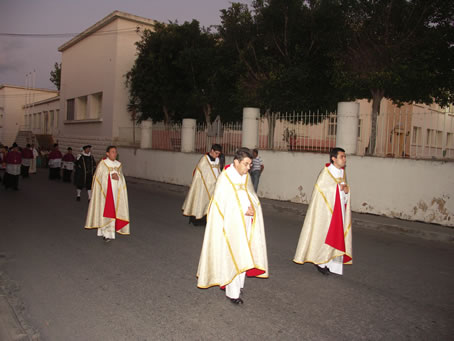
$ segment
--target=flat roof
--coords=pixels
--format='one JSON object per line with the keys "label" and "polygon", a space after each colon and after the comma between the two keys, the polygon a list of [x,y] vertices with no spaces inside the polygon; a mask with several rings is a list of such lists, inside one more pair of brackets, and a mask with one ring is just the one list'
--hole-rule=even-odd
{"label": "flat roof", "polygon": [[54,97],[39,101],[28,104],[23,106],[23,108],[26,108],[31,107],[37,105],[44,104],[61,100],[59,95],[55,97]]}
{"label": "flat roof", "polygon": [[127,20],[141,24],[150,25],[150,26],[155,25],[156,21],[147,18],[134,15],[124,12],[116,10],[108,15],[76,36],[70,40],[59,47],[57,51],[62,52],[100,29],[110,23],[119,18]]}
{"label": "flat roof", "polygon": [[31,90],[38,91],[51,92],[58,93],[58,91],[56,90],[40,88],[30,88],[22,86],[13,85],[7,84],[0,84],[0,89],[9,87],[12,88],[20,89],[25,90]]}

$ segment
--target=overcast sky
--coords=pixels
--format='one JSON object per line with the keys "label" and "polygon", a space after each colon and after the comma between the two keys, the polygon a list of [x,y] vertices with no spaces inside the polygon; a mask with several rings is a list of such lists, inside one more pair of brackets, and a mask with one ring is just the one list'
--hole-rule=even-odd
{"label": "overcast sky", "polygon": [[[92,25],[115,10],[118,10],[160,21],[177,20],[181,22],[197,19],[204,26],[219,24],[220,20],[219,16],[220,10],[229,7],[231,1],[227,0],[0,0],[0,33],[30,33],[37,34],[78,33]],[[54,63],[61,60],[61,55],[56,49],[71,38],[52,38],[8,37],[0,36],[0,84],[25,85],[25,75],[29,72],[36,70],[36,87],[49,88],[55,88],[49,79]],[[235,0],[239,2],[250,3],[250,1],[241,1]]]}

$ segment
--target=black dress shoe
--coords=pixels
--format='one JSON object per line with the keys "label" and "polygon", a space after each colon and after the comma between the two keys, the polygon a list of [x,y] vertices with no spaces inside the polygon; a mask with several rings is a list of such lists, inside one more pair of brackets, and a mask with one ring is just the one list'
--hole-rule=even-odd
{"label": "black dress shoe", "polygon": [[231,297],[230,300],[232,303],[237,305],[242,304],[244,303],[242,299],[240,298],[232,299]]}
{"label": "black dress shoe", "polygon": [[79,195],[78,197],[77,195],[76,200],[76,201],[80,201],[81,200]]}
{"label": "black dress shoe", "polygon": [[329,269],[327,267],[323,268],[315,264],[314,265],[317,269],[318,271],[324,275],[329,275],[330,273]]}

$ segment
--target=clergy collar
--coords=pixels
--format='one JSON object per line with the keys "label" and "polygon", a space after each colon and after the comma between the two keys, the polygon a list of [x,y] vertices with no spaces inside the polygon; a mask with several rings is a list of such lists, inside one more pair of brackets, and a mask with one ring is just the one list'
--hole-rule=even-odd
{"label": "clergy collar", "polygon": [[238,183],[244,183],[246,180],[247,174],[241,176],[234,166],[233,162],[226,170],[232,181]]}
{"label": "clergy collar", "polygon": [[215,158],[214,158],[208,153],[210,152],[206,153],[206,154],[209,158],[211,161],[212,162],[213,162],[217,159]]}
{"label": "clergy collar", "polygon": [[119,161],[115,160],[113,160],[113,161],[108,158],[107,158],[103,160],[105,161],[104,162],[110,166],[115,167],[119,165]]}
{"label": "clergy collar", "polygon": [[330,164],[328,167],[328,169],[334,176],[341,177],[343,173],[343,169],[341,169],[337,168],[334,164]]}
{"label": "clergy collar", "polygon": [[84,152],[86,151],[82,151],[82,155],[85,156],[91,156],[91,152],[87,153]]}

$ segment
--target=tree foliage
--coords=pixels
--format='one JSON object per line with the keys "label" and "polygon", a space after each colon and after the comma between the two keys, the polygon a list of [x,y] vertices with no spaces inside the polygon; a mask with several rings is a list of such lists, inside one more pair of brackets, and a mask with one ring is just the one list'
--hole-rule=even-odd
{"label": "tree foliage", "polygon": [[235,75],[229,67],[231,63],[228,55],[219,45],[215,35],[200,26],[197,20],[179,25],[178,23],[156,24],[153,31],[145,31],[142,40],[137,43],[138,56],[132,69],[127,75],[127,84],[130,90],[130,109],[141,113],[140,120],[151,118],[156,121],[163,120],[167,122],[178,121],[183,118],[190,117],[209,122],[217,115],[226,115],[226,107],[228,101],[229,86],[235,86],[231,78]]}
{"label": "tree foliage", "polygon": [[[221,10],[221,22],[214,32],[201,27],[197,21],[156,25],[154,31],[146,31],[138,45],[138,57],[127,78],[130,94],[130,109],[140,113],[140,119],[152,118],[156,120],[178,121],[187,116],[208,122],[218,115],[225,121],[240,120],[243,106],[258,106],[265,114],[271,111],[334,110],[338,101],[368,98],[373,100],[373,135],[381,98],[386,97],[398,103],[415,101],[429,103],[435,102],[444,105],[453,101],[454,85],[453,64],[453,2],[438,0],[431,1],[419,0],[254,0],[252,4],[232,3],[229,8]],[[370,147],[372,153],[375,140],[372,136]]]}
{"label": "tree foliage", "polygon": [[57,63],[57,61],[54,65],[54,71],[53,69],[50,73],[50,78],[49,80],[56,86],[57,90],[60,90],[61,80],[61,63]]}
{"label": "tree foliage", "polygon": [[345,39],[337,56],[338,62],[336,84],[346,98],[372,98],[372,132],[368,153],[373,153],[375,148],[377,116],[380,110],[380,102],[384,96],[398,104],[405,102],[422,102],[427,104],[436,102],[442,106],[452,102],[454,98],[453,67],[454,63],[453,52],[453,2],[439,0],[429,1],[419,0],[351,0],[342,2],[342,14],[345,25]]}

